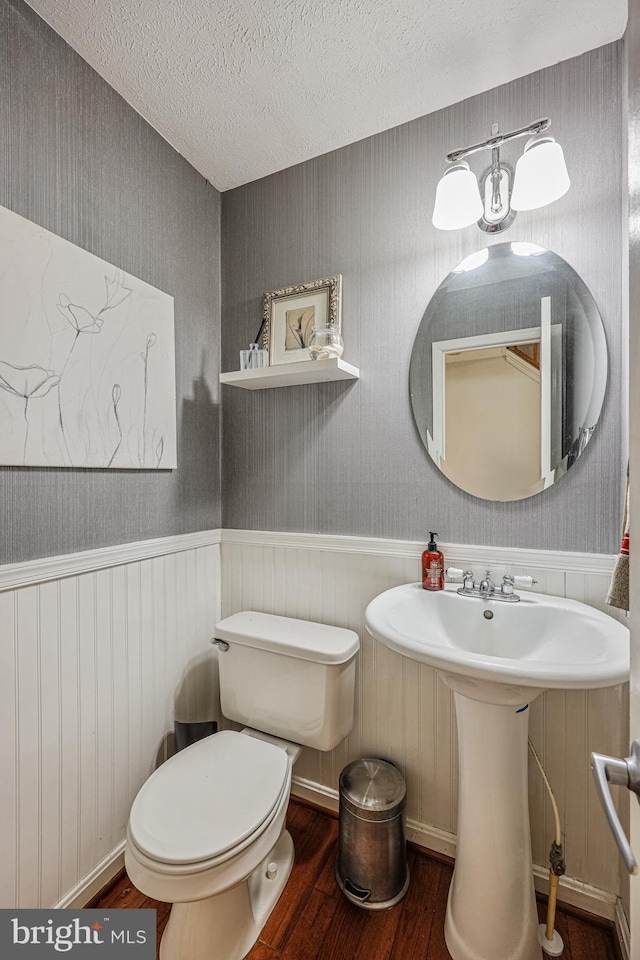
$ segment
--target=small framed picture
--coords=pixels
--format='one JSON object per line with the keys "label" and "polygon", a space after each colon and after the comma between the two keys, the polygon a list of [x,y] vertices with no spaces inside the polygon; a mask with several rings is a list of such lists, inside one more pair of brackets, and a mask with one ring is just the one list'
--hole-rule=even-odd
{"label": "small framed picture", "polygon": [[262,348],[269,350],[269,364],[273,365],[310,360],[308,346],[314,327],[329,325],[341,333],[341,299],[342,275],[335,276],[283,288],[279,290],[266,292],[263,297],[263,321]]}

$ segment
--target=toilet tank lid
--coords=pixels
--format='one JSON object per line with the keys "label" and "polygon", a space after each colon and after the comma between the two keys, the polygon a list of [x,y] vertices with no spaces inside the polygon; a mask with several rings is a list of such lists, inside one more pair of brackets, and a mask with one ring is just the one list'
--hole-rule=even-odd
{"label": "toilet tank lid", "polygon": [[359,649],[359,637],[354,631],[325,624],[253,611],[242,611],[221,620],[215,627],[215,638],[259,649],[265,649],[300,659],[327,664],[339,664],[350,660]]}

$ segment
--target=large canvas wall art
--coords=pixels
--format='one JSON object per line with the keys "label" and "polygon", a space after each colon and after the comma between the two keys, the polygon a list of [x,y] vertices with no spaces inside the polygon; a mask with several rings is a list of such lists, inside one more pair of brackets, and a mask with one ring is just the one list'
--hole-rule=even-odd
{"label": "large canvas wall art", "polygon": [[176,467],[176,424],[174,310],[172,297],[0,206],[0,465],[134,469],[163,469]]}

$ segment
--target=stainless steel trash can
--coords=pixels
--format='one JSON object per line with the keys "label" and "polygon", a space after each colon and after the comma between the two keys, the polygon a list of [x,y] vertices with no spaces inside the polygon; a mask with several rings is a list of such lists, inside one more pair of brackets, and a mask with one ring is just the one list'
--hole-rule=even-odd
{"label": "stainless steel trash can", "polygon": [[381,759],[364,758],[352,762],[342,770],[339,781],[339,836],[336,875],[338,884],[348,899],[359,906],[372,910],[382,910],[393,906],[400,901],[408,889],[409,875],[406,854],[404,815],[406,800],[406,786],[403,776],[394,765]]}

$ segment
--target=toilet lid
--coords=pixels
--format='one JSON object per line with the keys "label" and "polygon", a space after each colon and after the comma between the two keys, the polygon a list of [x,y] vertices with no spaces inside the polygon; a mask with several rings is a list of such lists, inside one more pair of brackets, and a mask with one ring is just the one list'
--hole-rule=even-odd
{"label": "toilet lid", "polygon": [[132,806],[129,823],[130,836],[140,850],[154,860],[169,863],[188,863],[212,859],[234,848],[257,831],[273,811],[287,782],[289,759],[285,750],[264,741],[233,731],[222,731],[196,743],[177,754],[157,769],[143,785]]}

